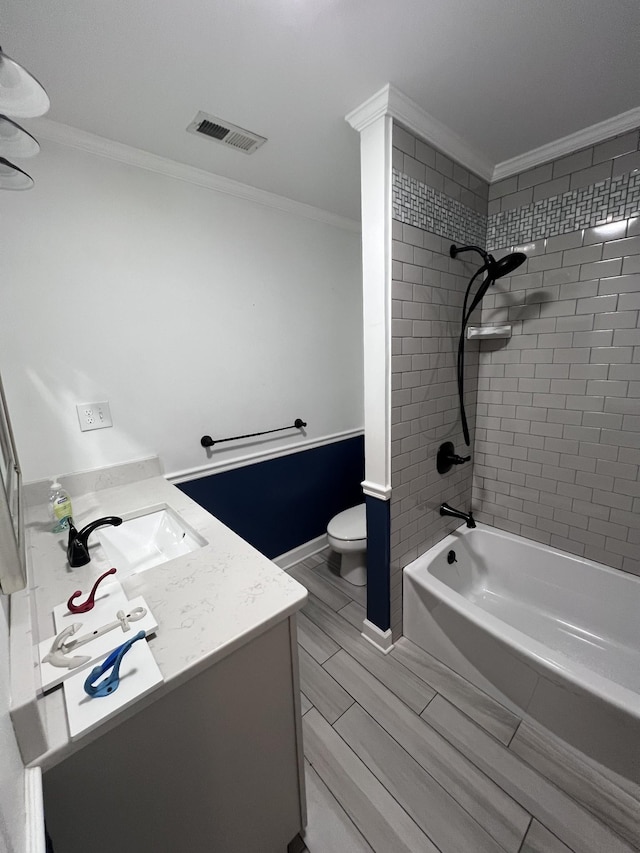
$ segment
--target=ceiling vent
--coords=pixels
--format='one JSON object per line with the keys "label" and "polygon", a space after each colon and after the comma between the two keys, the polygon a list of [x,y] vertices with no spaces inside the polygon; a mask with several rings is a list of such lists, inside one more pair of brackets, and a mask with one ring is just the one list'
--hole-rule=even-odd
{"label": "ceiling vent", "polygon": [[199,111],[194,119],[187,128],[188,132],[206,137],[213,141],[235,149],[247,154],[253,154],[267,139],[230,123],[217,117]]}

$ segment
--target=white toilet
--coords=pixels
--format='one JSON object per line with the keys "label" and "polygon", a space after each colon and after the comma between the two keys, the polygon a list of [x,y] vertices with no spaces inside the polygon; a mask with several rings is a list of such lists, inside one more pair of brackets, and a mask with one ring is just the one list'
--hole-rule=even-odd
{"label": "white toilet", "polygon": [[332,549],[341,555],[340,572],[341,577],[353,584],[359,586],[365,585],[367,577],[366,570],[366,555],[367,541],[365,504],[361,504],[344,511],[332,518],[327,527],[328,542]]}

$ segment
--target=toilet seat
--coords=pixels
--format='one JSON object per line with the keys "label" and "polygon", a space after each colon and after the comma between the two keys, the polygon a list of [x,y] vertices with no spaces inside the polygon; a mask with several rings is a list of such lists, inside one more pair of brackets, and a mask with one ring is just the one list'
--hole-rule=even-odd
{"label": "toilet seat", "polygon": [[366,527],[366,508],[365,504],[361,504],[348,509],[336,515],[329,523],[327,529],[328,535],[334,539],[346,542],[361,542],[366,543],[367,534]]}
{"label": "toilet seat", "polygon": [[330,547],[340,555],[340,576],[350,583],[357,586],[365,586],[367,577],[366,562],[367,538],[365,504],[361,504],[343,511],[332,518],[327,527],[327,537]]}

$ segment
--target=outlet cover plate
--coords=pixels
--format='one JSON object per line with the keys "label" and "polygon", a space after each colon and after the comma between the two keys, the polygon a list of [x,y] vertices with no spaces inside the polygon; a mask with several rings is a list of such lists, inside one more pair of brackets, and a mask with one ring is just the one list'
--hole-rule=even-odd
{"label": "outlet cover plate", "polygon": [[100,429],[113,426],[108,400],[101,402],[91,402],[76,405],[77,412],[81,431],[86,431]]}

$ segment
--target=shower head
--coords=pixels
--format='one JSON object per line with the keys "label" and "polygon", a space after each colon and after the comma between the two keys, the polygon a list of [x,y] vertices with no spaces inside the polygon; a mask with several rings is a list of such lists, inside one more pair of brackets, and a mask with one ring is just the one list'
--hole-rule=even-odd
{"label": "shower head", "polygon": [[487,274],[494,280],[509,274],[527,260],[526,254],[519,252],[513,252],[497,261],[489,254],[489,258],[491,263]]}
{"label": "shower head", "polygon": [[[465,443],[470,447],[470,436],[464,404],[464,365],[465,333],[468,322],[472,313],[482,300],[490,286],[498,279],[510,273],[522,264],[526,259],[526,255],[520,252],[513,252],[496,261],[494,257],[478,246],[472,245],[458,247],[450,245],[450,258],[456,258],[459,253],[467,251],[474,251],[482,257],[484,263],[471,277],[464,296],[462,311],[462,322],[458,348],[457,375],[461,421]],[[468,300],[472,287],[477,278],[484,274],[485,276],[478,287],[469,307],[467,308]]]}
{"label": "shower head", "polygon": [[450,250],[450,257],[455,258],[460,252],[469,251],[474,251],[480,254],[484,261],[484,263],[482,271],[487,273],[487,277],[492,283],[499,278],[509,274],[523,263],[526,259],[526,254],[519,252],[513,252],[496,261],[494,257],[479,247],[473,245],[458,247],[451,245]]}

